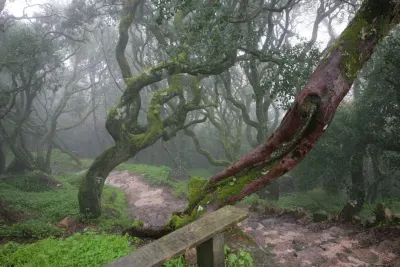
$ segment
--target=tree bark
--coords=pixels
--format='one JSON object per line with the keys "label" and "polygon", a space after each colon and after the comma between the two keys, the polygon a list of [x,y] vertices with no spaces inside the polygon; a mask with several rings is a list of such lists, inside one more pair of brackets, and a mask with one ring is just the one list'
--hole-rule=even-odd
{"label": "tree bark", "polygon": [[97,157],[90,167],[84,178],[80,187],[78,197],[80,209],[80,213],[90,218],[98,218],[101,214],[101,197],[105,181],[110,172],[117,166],[133,156],[129,150],[129,146],[125,146],[120,144],[116,144],[105,151]]}
{"label": "tree bark", "polygon": [[400,21],[399,1],[381,0],[383,1],[365,0],[354,18],[328,52],[311,76],[307,84],[296,98],[292,106],[288,111],[276,131],[261,145],[232,165],[203,184],[192,183],[201,189],[189,188],[194,195],[189,196],[189,205],[183,213],[174,215],[166,227],[173,227],[177,228],[199,217],[202,213],[212,211],[228,204],[232,204],[257,191],[263,186],[270,183],[295,167],[315,145],[318,139],[325,131],[331,122],[338,106],[351,87],[360,70],[372,54],[375,47],[382,38],[388,35],[390,29]]}
{"label": "tree bark", "polygon": [[0,143],[0,175],[4,173],[5,169],[6,161],[6,156],[3,149],[3,145],[4,144]]}

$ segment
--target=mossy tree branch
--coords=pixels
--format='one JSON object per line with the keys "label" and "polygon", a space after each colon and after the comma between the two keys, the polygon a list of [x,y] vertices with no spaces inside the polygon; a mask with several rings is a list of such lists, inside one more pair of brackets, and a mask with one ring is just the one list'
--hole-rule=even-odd
{"label": "mossy tree branch", "polygon": [[349,90],[358,73],[371,55],[375,47],[382,38],[388,35],[389,31],[400,21],[400,1],[383,0],[379,1],[371,0],[365,0],[354,18],[341,35],[318,66],[303,89],[296,98],[292,106],[288,111],[276,131],[262,144],[220,173],[214,176],[208,181],[193,179],[190,183],[189,205],[184,212],[175,214],[165,228],[172,230],[180,227],[197,218],[205,212],[209,212],[228,204],[232,204],[257,191],[262,187],[270,183],[295,167],[307,154],[313,147],[332,121],[335,112],[339,104]]}

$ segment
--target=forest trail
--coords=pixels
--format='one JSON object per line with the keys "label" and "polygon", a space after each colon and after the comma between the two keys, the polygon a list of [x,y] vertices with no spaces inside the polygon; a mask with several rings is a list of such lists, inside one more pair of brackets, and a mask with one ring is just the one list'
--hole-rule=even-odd
{"label": "forest trail", "polygon": [[[296,221],[293,217],[261,214],[251,211],[249,218],[237,225],[247,236],[241,235],[232,230],[226,240],[232,248],[243,248],[251,253],[255,261],[255,266],[259,267],[266,266],[302,267],[311,266],[331,267],[386,266],[400,266],[400,228],[393,228],[384,232],[378,229],[365,231],[349,226],[336,226],[331,223],[315,223]],[[130,215],[134,219],[138,219],[144,222],[145,226],[160,226],[166,223],[173,212],[183,210],[186,206],[186,201],[173,196],[168,188],[158,188],[150,185],[138,175],[132,174],[126,171],[116,171],[111,173],[105,183],[118,187],[125,192],[128,202]]]}
{"label": "forest trail", "polygon": [[144,179],[139,176],[141,175],[132,174],[126,171],[114,171],[106,178],[106,184],[109,184],[119,188],[125,193],[128,203],[128,209],[132,218],[144,222],[144,226],[163,226],[170,218],[173,212],[183,210],[186,206],[187,202],[185,200],[174,197],[168,188],[157,188],[146,183]]}

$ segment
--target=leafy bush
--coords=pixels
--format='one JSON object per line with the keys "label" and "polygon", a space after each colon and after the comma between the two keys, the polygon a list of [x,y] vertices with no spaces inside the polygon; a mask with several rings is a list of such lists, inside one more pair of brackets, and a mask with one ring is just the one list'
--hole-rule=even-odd
{"label": "leafy bush", "polygon": [[61,267],[74,266],[101,266],[127,254],[136,248],[128,245],[132,243],[127,236],[102,234],[102,236],[92,232],[88,232],[83,234],[77,233],[72,236],[65,239],[56,239],[50,238],[41,240],[35,243],[26,245],[20,245],[14,242],[10,242],[2,247],[0,247],[0,266],[16,266],[36,266],[47,267],[57,266]]}
{"label": "leafy bush", "polygon": [[226,244],[224,248],[225,256],[225,266],[228,267],[250,267],[254,266],[253,261],[253,259],[249,253],[243,250],[238,250],[235,254]]}
{"label": "leafy bush", "polygon": [[[245,251],[240,249],[235,253],[229,246],[225,245],[224,247],[225,261],[225,266],[228,267],[252,267],[254,266],[253,261],[253,259],[249,253]],[[189,266],[187,267],[198,266],[196,265],[188,265],[184,255],[181,255],[178,257],[170,260],[162,265],[164,267],[184,267]]]}

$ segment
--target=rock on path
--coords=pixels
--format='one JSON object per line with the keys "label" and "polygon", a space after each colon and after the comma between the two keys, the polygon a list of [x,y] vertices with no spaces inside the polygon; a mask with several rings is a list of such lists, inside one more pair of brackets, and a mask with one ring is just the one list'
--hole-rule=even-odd
{"label": "rock on path", "polygon": [[134,175],[126,171],[114,171],[106,178],[106,184],[109,184],[119,188],[125,193],[128,203],[128,210],[131,216],[135,220],[140,220],[144,222],[144,226],[163,226],[170,218],[173,212],[180,211],[186,208],[187,201],[175,197],[171,194],[170,190],[166,188],[155,188],[147,183],[144,179],[137,175]]}

